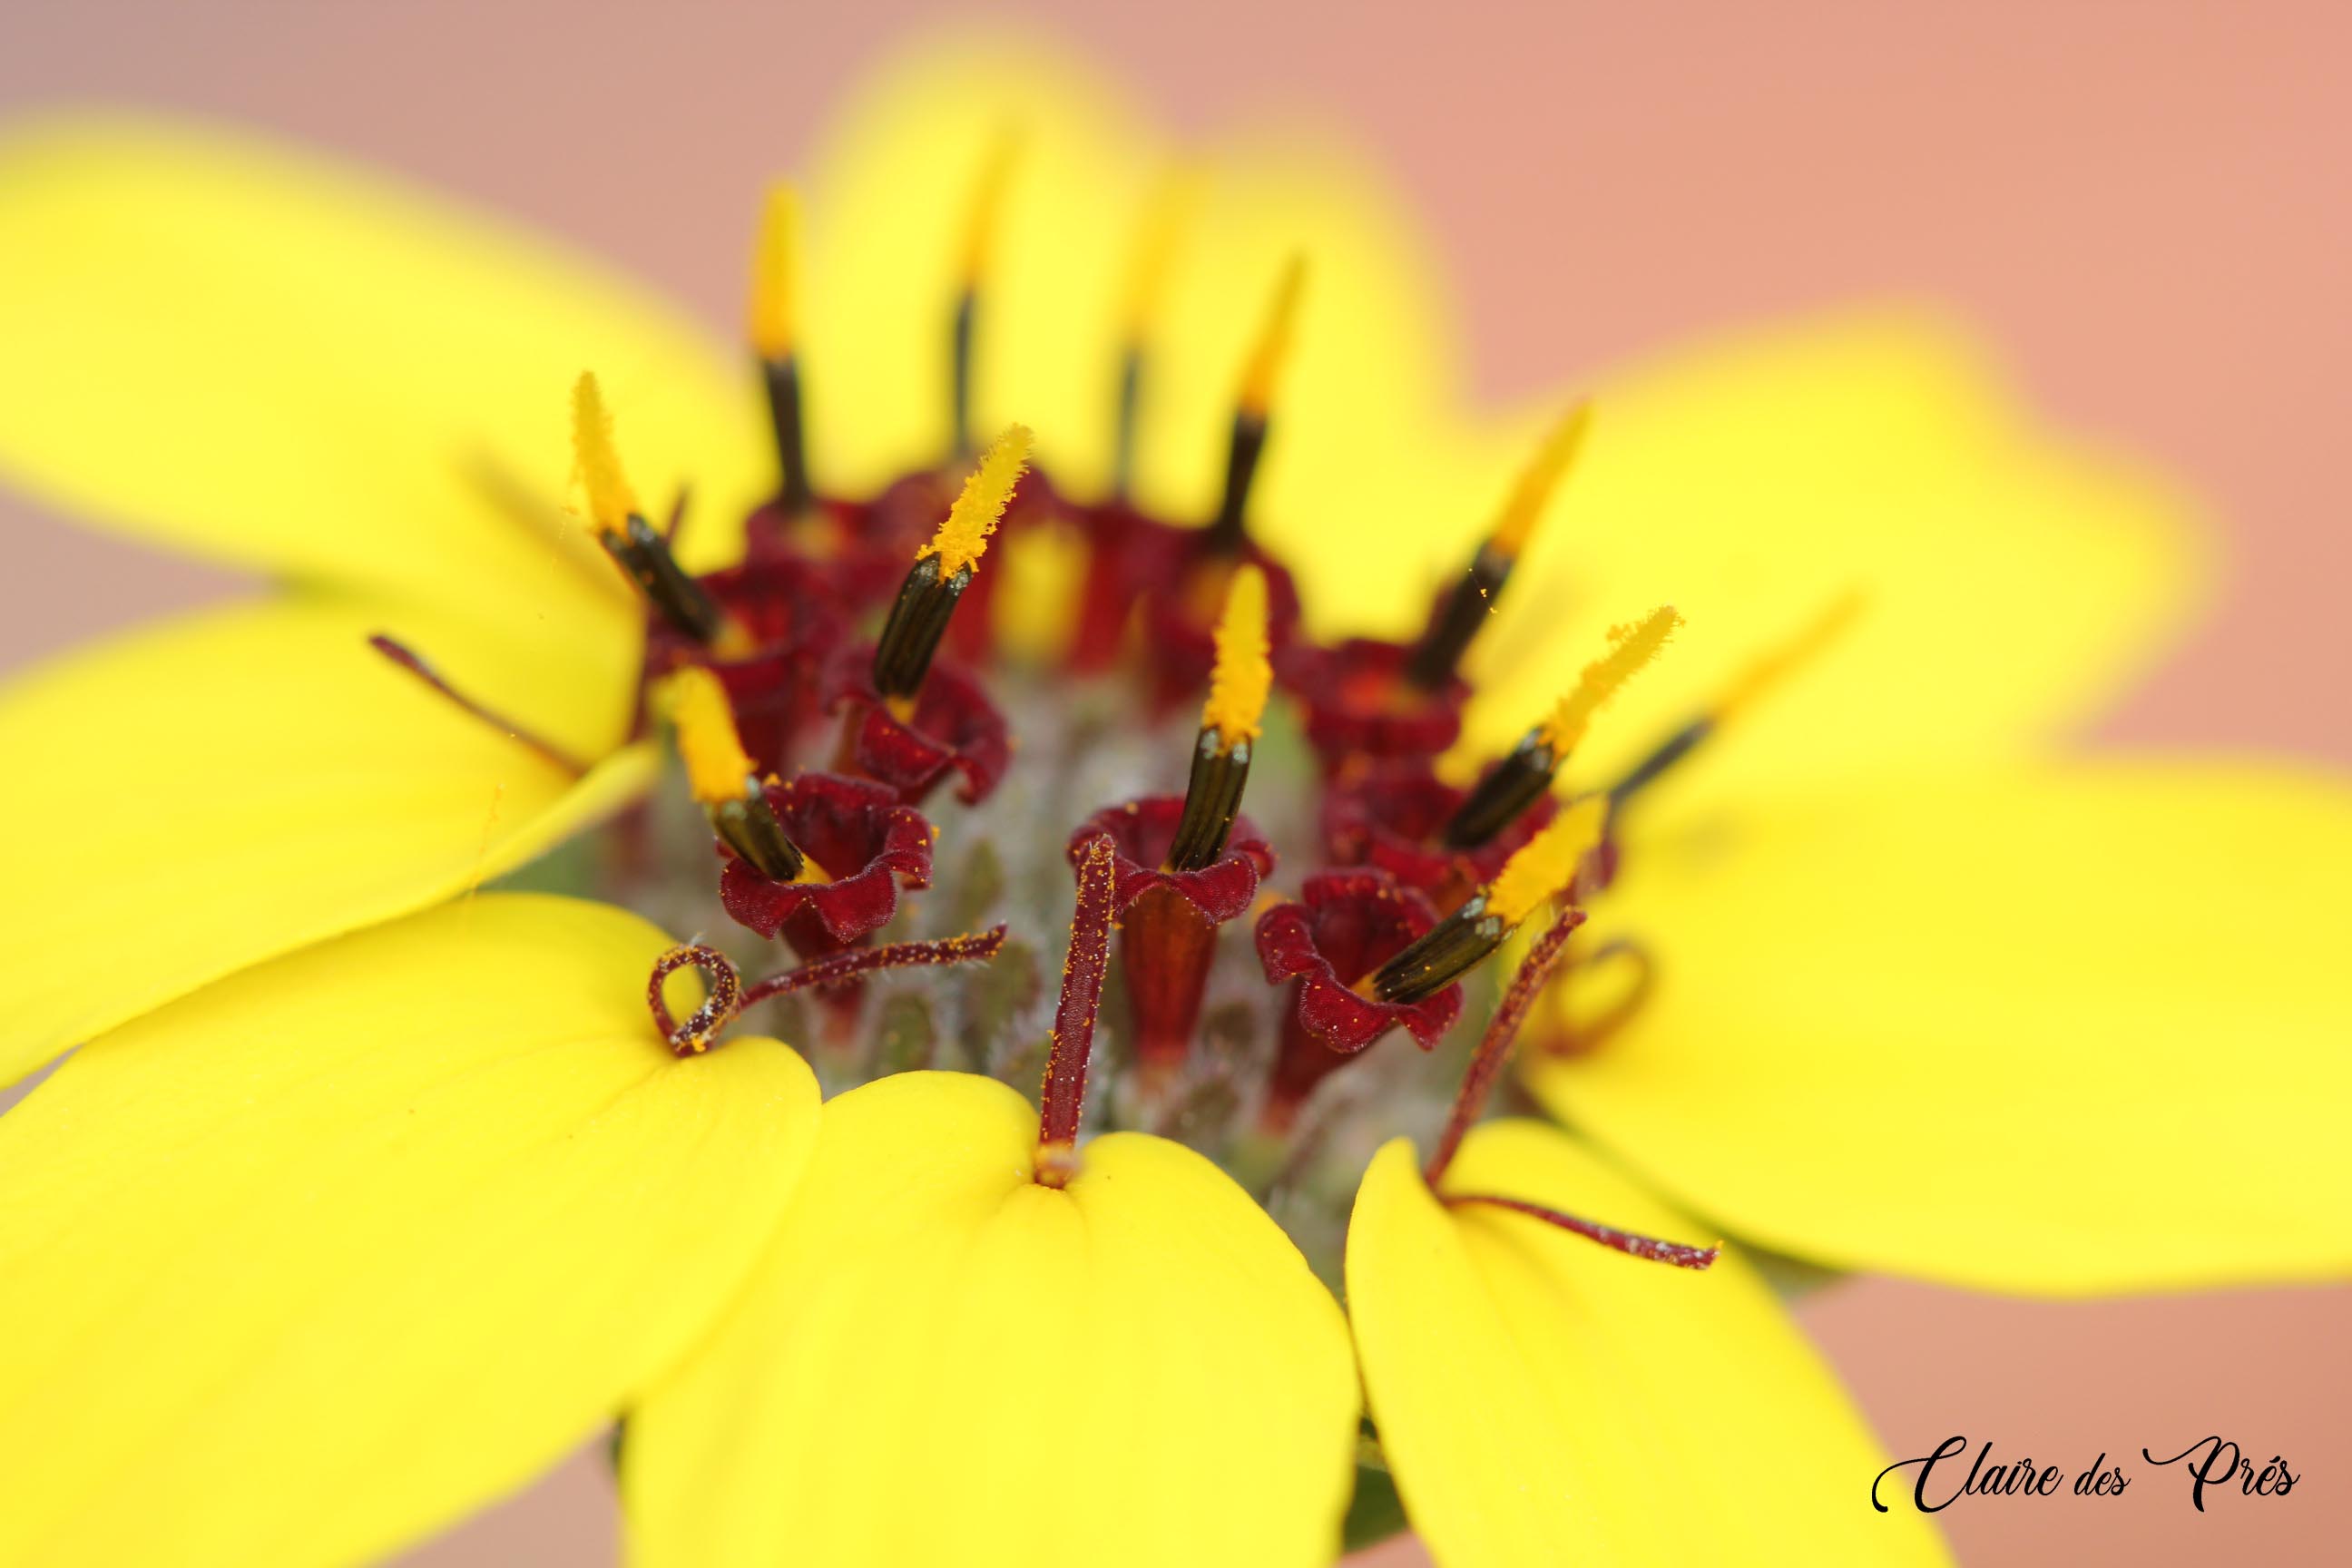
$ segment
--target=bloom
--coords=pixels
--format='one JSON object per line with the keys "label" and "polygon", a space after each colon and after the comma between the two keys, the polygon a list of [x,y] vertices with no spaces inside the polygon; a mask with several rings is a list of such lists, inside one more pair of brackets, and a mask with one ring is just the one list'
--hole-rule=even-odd
{"label": "bloom", "polygon": [[[809,374],[805,444],[772,440],[721,354],[604,287],[341,179],[139,132],[52,132],[0,163],[0,252],[20,259],[0,293],[17,364],[0,381],[0,458],[26,482],[151,531],[207,542],[308,584],[293,603],[234,613],[29,683],[0,718],[10,740],[81,755],[126,734],[169,742],[173,789],[94,809],[88,773],[12,778],[13,1068],[275,953],[217,991],[98,1040],[9,1129],[27,1170],[74,1159],[85,1084],[135,1106],[151,1074],[188,1100],[191,1136],[233,1096],[197,1025],[284,995],[328,1015],[552,943],[497,899],[309,949],[528,857],[644,785],[641,674],[708,658],[742,722],[736,764],[703,803],[785,815],[760,770],[830,703],[848,711],[848,764],[898,791],[905,809],[958,770],[972,839],[1045,847],[1132,788],[1076,801],[1049,834],[1019,815],[1041,800],[996,789],[1009,683],[956,669],[964,641],[1035,647],[1020,624],[1143,599],[1152,701],[1198,687],[1218,605],[1258,565],[1266,642],[1411,635],[1536,417],[1467,429],[1411,265],[1350,173],[1275,158],[1221,163],[1164,267],[1147,207],[1145,139],[1094,87],[1046,67],[918,64],[858,116],[819,179],[805,271],[812,307],[779,327],[777,299],[754,311],[774,429]],[[2334,786],[2221,779],[2136,788],[2053,777],[2036,746],[2142,649],[2179,595],[2170,524],[2138,483],[2015,429],[1954,349],[1875,321],[1611,393],[1576,479],[1577,531],[1514,538],[1515,583],[1462,666],[1467,761],[1494,755],[1556,696],[1611,619],[1672,600],[1694,628],[1630,688],[1571,778],[1627,777],[1647,731],[1675,732],[1739,689],[1738,670],[1858,579],[1871,611],[1828,653],[1635,802],[1589,891],[1658,968],[1651,997],[1613,1038],[1531,1080],[1566,1119],[1734,1233],[1790,1251],[2030,1289],[2079,1289],[2339,1270],[2341,1002],[2300,973],[2349,845]],[[609,1407],[636,1406],[624,1465],[637,1552],[716,1563],[789,1545],[828,1559],[1086,1555],[1104,1542],[1271,1561],[1327,1555],[1344,1498],[1355,1396],[1342,1322],[1299,1255],[1240,1185],[1176,1143],[1135,1130],[1166,1123],[1278,1201],[1293,1237],[1328,1265],[1362,1163],[1344,1137],[1293,1170],[1254,1168],[1247,1051],[1219,1052],[1213,1020],[1173,1084],[1094,1098],[1113,1131],[1074,1148],[1079,1108],[1066,1056],[1042,1121],[976,1074],[901,1074],[827,1107],[803,1184],[779,1158],[628,1358],[554,1371],[518,1398],[535,1416],[468,1448],[466,1474],[378,1497],[351,1534],[289,1535],[297,1558],[383,1545],[522,1472]],[[1688,1225],[1582,1144],[1528,1122],[1467,1134],[1445,1181],[1391,1143],[1371,1160],[1345,1246],[1351,1321],[1381,1446],[1415,1521],[1444,1561],[1505,1563],[1613,1539],[1637,1555],[1681,1490],[1628,1454],[1725,1445],[1794,1424],[1822,1457],[1819,1484],[1688,1521],[1731,1542],[1933,1552],[1916,1521],[1861,1520],[1834,1500],[1870,1440],[1736,1252],[1703,1279],[1564,1235],[1532,1209],[1675,1235]],[[1451,687],[1414,685],[1402,643],[1290,665],[1348,723],[1315,725],[1336,785],[1355,748],[1453,734]],[[1885,1061],[1927,1028],[1917,996],[1973,991],[2040,1010],[1947,1008],[2014,1064],[2057,1061],[2048,1028],[2076,1030],[2066,1071],[2015,1072],[1938,1146],[1933,1088]],[[2251,991],[2306,1079],[2216,1104],[2157,1076],[2105,1102],[2086,1080],[2141,1050],[2179,1064],[2205,1049]],[[399,1255],[469,1337],[415,1378],[445,1391],[484,1345],[557,1313],[572,1253],[545,1259],[503,1317],[432,1244]],[[1018,416],[1055,479],[975,576],[994,514],[958,525],[949,493],[976,434]],[[653,635],[580,531],[552,517],[562,486],[554,393],[586,362],[611,377],[615,428],[584,402],[577,463],[606,545],[662,606],[702,595]],[[2101,1233],[2044,1211],[1872,1199],[1887,1162],[2003,1168],[2103,1205]],[[136,1252],[125,1198],[63,1179],[12,1237],[64,1300],[89,1266],[74,1228]],[[2167,1198],[2122,1175],[2189,1141],[2296,1197],[2259,1219]],[[2231,851],[2206,910],[2244,910],[2210,989],[2143,895],[2150,878]],[[1069,974],[1055,1043],[1080,1052],[1097,1009],[1115,880],[1081,843]],[[1539,886],[1431,911],[1449,984],[1585,865],[1581,839]],[[255,1346],[268,1374],[233,1384],[273,1416],[300,1408],[305,1370],[287,1316],[222,1314],[170,1342]],[[121,922],[124,908],[196,914],[157,961],[96,989],[57,963]],[[205,1499],[179,1498],[228,1546],[257,1492],[230,1462],[276,1455],[287,1433],[260,1415],[220,1437]],[[1013,1075],[983,1007],[917,994],[932,1056]],[[804,659],[801,605],[888,594],[879,646]],[[1382,1136],[1442,1106],[1394,1051],[1334,1076],[1385,1072],[1392,1099],[1327,1124]],[[1103,722],[1067,774],[1159,769],[1156,736]],[[511,1093],[434,1112],[434,1143],[386,1169],[437,1168]],[[360,646],[387,629],[483,710],[490,727]],[[642,1034],[640,1073],[701,1086],[742,1040],[673,1066]],[[660,1208],[731,1190],[758,1149],[656,1194]],[[1121,342],[1148,373],[1149,419],[1105,394]],[[690,480],[692,519],[662,533],[625,492],[665,498]],[[671,1259],[633,1218],[632,1282],[658,1284]],[[316,1331],[345,1359],[377,1320],[323,1311]],[[253,1248],[267,1281],[316,1280],[299,1249]],[[1984,962],[1979,927],[2034,924],[2026,951]],[[789,581],[793,614],[748,608],[766,572]],[[889,1481],[919,1463],[934,1504],[895,1505]],[[1055,579],[1055,531],[1076,531],[1087,570]],[[301,1171],[310,1143],[268,1144],[273,1170]],[[1234,736],[1210,750],[1238,810]],[[614,994],[604,969],[560,977],[584,996]],[[1038,705],[1067,734],[1083,694]],[[110,1333],[136,1338],[116,1275]],[[1230,423],[1225,482],[1203,435]],[[5,1448],[38,1447],[39,1424],[9,1430]]]}

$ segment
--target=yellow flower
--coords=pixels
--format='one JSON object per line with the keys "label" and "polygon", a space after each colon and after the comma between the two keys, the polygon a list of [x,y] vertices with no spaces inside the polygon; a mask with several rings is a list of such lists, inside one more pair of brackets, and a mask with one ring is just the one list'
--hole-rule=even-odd
{"label": "yellow flower", "polygon": [[[613,280],[399,190],[213,133],[96,121],[36,127],[0,148],[0,471],[92,520],[272,574],[280,591],[60,661],[0,697],[0,749],[21,762],[0,785],[0,1079],[89,1043],[0,1128],[2,1558],[312,1563],[376,1554],[519,1481],[620,1409],[634,1555],[644,1563],[1328,1560],[1348,1500],[1360,1373],[1382,1464],[1448,1568],[1592,1557],[1935,1558],[1925,1523],[1856,1507],[1876,1447],[1738,1246],[1702,1275],[1592,1245],[1531,1210],[1682,1237],[1696,1215],[1797,1257],[2033,1291],[2318,1277],[2352,1268],[2345,1000],[2326,980],[2352,836],[2341,787],[2273,768],[2063,763],[2045,748],[2148,657],[2188,599],[2191,547],[2154,485],[2023,428],[1945,331],[1885,315],[1769,336],[1604,386],[1574,475],[1574,520],[1537,532],[1507,504],[1511,592],[1471,651],[1465,770],[1540,721],[1614,619],[1670,601],[1690,623],[1571,762],[1580,784],[1622,776],[1652,742],[1736,700],[1752,661],[1857,586],[1867,614],[1626,807],[1592,925],[1655,964],[1643,1005],[1597,1049],[1538,1054],[1528,1082],[1581,1140],[1525,1121],[1475,1129],[1433,1185],[1402,1139],[1370,1153],[1346,1245],[1347,1320],[1267,1213],[1211,1160],[1142,1131],[1126,1083],[1095,1096],[1123,1126],[1082,1143],[1066,1058],[1043,1114],[978,1073],[900,1073],[816,1105],[807,1067],[774,1042],[688,1032],[673,1058],[635,1013],[663,939],[615,909],[499,893],[434,909],[636,798],[656,775],[639,721],[645,616],[591,535],[640,575],[631,531],[692,486],[689,567],[736,560],[745,515],[778,488],[774,437],[732,354]],[[797,278],[790,203],[771,207],[751,322],[774,398],[806,367],[806,457],[822,494],[865,496],[1019,418],[1063,494],[1127,489],[1150,513],[1215,517],[1223,430],[1266,443],[1245,521],[1252,547],[1297,568],[1309,631],[1409,635],[1559,405],[1470,423],[1418,253],[1367,175],[1328,151],[1253,142],[1205,156],[1166,219],[1168,150],[1108,89],[1054,60],[962,50],[913,58],[861,100],[812,177]],[[845,868],[788,837],[725,708],[689,682],[669,707],[712,830],[799,909]],[[1262,742],[1256,675],[1219,683],[1193,775],[1227,790],[1205,857],[1247,855],[1233,807]],[[934,640],[987,548],[992,520],[957,509],[899,599]],[[1120,942],[1182,952],[1186,915],[1156,887],[1131,904]],[[1122,331],[1150,370],[1131,463],[1110,395]],[[1085,840],[1074,951],[1108,943],[1104,861]],[[871,712],[909,722],[930,645],[876,678]],[[1058,1046],[1089,1032],[1100,973],[1074,959]],[[1284,613],[1271,574],[1234,574],[1242,624]],[[949,304],[961,281],[971,379],[952,374]],[[1543,900],[1520,878],[1487,888],[1515,924]],[[423,655],[460,704],[368,645]],[[1229,1163],[1266,1185],[1265,1150],[1240,1142]],[[561,510],[577,464],[593,531]]]}

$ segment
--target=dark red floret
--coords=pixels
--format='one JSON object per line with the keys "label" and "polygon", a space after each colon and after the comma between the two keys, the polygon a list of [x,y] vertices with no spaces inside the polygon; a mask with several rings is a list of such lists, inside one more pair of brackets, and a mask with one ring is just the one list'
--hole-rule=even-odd
{"label": "dark red floret", "polygon": [[1327,852],[1335,866],[1370,866],[1389,872],[1404,885],[1426,895],[1441,912],[1457,906],[1477,887],[1493,879],[1506,861],[1557,816],[1558,803],[1547,794],[1486,844],[1466,850],[1448,848],[1443,842],[1444,829],[1468,792],[1442,782],[1423,760],[1381,763],[1330,786],[1325,793],[1320,826]]}
{"label": "dark red floret", "polygon": [[852,616],[886,601],[897,586],[920,538],[902,544],[884,524],[879,505],[824,498],[799,516],[788,515],[777,500],[762,504],[746,521],[745,563],[755,569],[780,561],[790,562],[811,581],[823,586],[837,612]]}
{"label": "dark red floret", "polygon": [[869,675],[873,651],[871,644],[850,647],[834,660],[832,709],[845,715],[842,751],[836,764],[891,787],[905,805],[919,805],[951,770],[963,775],[957,798],[975,805],[993,791],[1010,763],[1011,749],[1006,721],[973,679],[945,660],[933,663],[905,719],[898,718],[873,686]]}
{"label": "dark red floret", "polygon": [[1190,903],[1213,923],[1223,923],[1246,911],[1262,879],[1276,865],[1272,847],[1245,816],[1236,817],[1223,854],[1207,867],[1193,871],[1173,871],[1163,868],[1185,805],[1183,796],[1167,795],[1143,798],[1097,811],[1070,837],[1067,854],[1073,867],[1078,864],[1087,844],[1097,836],[1109,835],[1115,848],[1115,909],[1123,914],[1145,892],[1162,889]]}
{"label": "dark red floret", "polygon": [[1458,1017],[1462,998],[1458,983],[1411,1005],[1377,1001],[1352,989],[1355,984],[1430,929],[1438,918],[1426,900],[1381,870],[1363,869],[1318,874],[1306,879],[1298,900],[1279,904],[1262,916],[1255,930],[1258,955],[1268,983],[1294,980],[1294,996],[1269,1092],[1268,1116],[1278,1124],[1286,1121],[1321,1078],[1394,1028],[1404,1026],[1422,1048],[1430,1049]]}
{"label": "dark red floret", "polygon": [[1214,661],[1213,631],[1223,604],[1231,566],[1244,561],[1260,566],[1268,585],[1268,642],[1278,663],[1298,637],[1301,608],[1296,584],[1286,568],[1251,542],[1233,554],[1208,546],[1205,530],[1182,530],[1179,547],[1165,563],[1157,563],[1144,593],[1145,638],[1154,708],[1164,714],[1198,700],[1206,689]]}
{"label": "dark red floret", "polygon": [[1163,1080],[1182,1064],[1193,1037],[1213,957],[1216,928],[1245,912],[1275,863],[1272,848],[1246,817],[1236,817],[1225,848],[1215,861],[1197,870],[1173,871],[1163,868],[1185,806],[1181,796],[1155,796],[1104,809],[1091,816],[1069,839],[1067,853],[1073,867],[1081,867],[1091,845],[1107,837],[1113,847],[1114,911],[1121,916],[1119,941],[1138,1054],[1149,1077]]}
{"label": "dark red floret", "polygon": [[823,712],[822,689],[825,669],[846,632],[836,599],[803,562],[779,556],[706,574],[697,580],[748,639],[751,651],[720,658],[656,616],[648,623],[646,669],[653,679],[689,662],[708,666],[727,689],[743,744],[762,773],[786,772],[793,761],[796,742]]}
{"label": "dark red floret", "polygon": [[1368,763],[1435,756],[1448,749],[1458,736],[1469,687],[1455,677],[1436,690],[1424,690],[1404,679],[1413,650],[1410,645],[1355,637],[1328,648],[1300,642],[1276,656],[1277,679],[1305,702],[1307,735],[1329,772],[1339,773]]}
{"label": "dark red floret", "polygon": [[888,787],[867,781],[816,773],[764,785],[763,793],[788,836],[831,879],[807,882],[777,882],[720,847],[726,861],[720,882],[721,901],[731,917],[766,938],[781,937],[804,956],[817,956],[864,942],[888,921],[896,911],[898,889],[928,888],[931,873],[933,830],[920,813],[902,804]]}

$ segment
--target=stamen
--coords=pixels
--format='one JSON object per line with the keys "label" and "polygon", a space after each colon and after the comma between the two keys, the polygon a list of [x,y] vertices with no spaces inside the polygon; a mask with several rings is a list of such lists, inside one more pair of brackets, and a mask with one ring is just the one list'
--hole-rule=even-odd
{"label": "stamen", "polygon": [[1867,596],[1857,587],[1843,592],[1793,637],[1754,659],[1729,685],[1714,707],[1711,717],[1718,722],[1728,720],[1799,668],[1817,657],[1860,616]]}
{"label": "stamen", "polygon": [[576,474],[586,494],[591,521],[602,544],[659,613],[681,633],[706,646],[717,640],[725,626],[724,616],[701,586],[678,565],[666,541],[643,517],[619,461],[609,416],[593,374],[583,372],[573,390],[573,430]]}
{"label": "stamen", "polygon": [[1476,783],[1448,821],[1442,837],[1448,847],[1470,849],[1490,841],[1549,788],[1558,769],[1580,740],[1593,716],[1663,646],[1682,619],[1669,605],[1654,611],[1639,623],[1611,628],[1612,651],[1585,667],[1575,688],[1561,699],[1555,709]]}
{"label": "stamen", "polygon": [[968,215],[959,269],[959,284],[952,330],[951,434],[954,452],[961,457],[971,452],[970,410],[975,324],[980,290],[994,245],[1004,191],[1019,149],[1018,135],[1009,128],[1000,133],[987,153],[980,170]]}
{"label": "stamen", "polygon": [[1584,922],[1581,910],[1567,910],[1538,940],[1514,974],[1474,1053],[1447,1120],[1424,1172],[1424,1179],[1433,1191],[1471,1128],[1481,1119],[1493,1088],[1508,1063],[1518,1032],[1532,1004],[1550,978],[1572,932]]}
{"label": "stamen", "polygon": [[1793,636],[1764,652],[1739,671],[1709,710],[1675,731],[1615,783],[1608,792],[1613,805],[1622,805],[1670,770],[1713,734],[1720,724],[1743,711],[1769,689],[1785,681],[1793,671],[1813,659],[1854,623],[1866,605],[1866,595],[1857,587],[1842,594]]}
{"label": "stamen", "polygon": [[1521,475],[1487,539],[1478,548],[1465,576],[1433,619],[1406,671],[1407,680],[1424,690],[1438,690],[1452,678],[1463,654],[1486,622],[1548,502],[1581,446],[1591,417],[1590,403],[1579,403],[1560,418]]}
{"label": "stamen", "polygon": [[1568,889],[1583,859],[1600,841],[1607,820],[1607,800],[1597,795],[1576,803],[1512,857],[1492,881],[1359,985],[1379,1000],[1408,1004],[1435,994],[1496,951],[1538,907]]}
{"label": "stamen", "polygon": [[919,689],[940,639],[1027,465],[1034,436],[1027,426],[1014,423],[1000,435],[982,457],[932,540],[921,550],[903,584],[877,642],[872,668],[874,685],[885,698],[912,698]]}
{"label": "stamen", "polygon": [[1268,590],[1263,570],[1246,563],[1235,570],[1228,585],[1226,602],[1214,635],[1215,658],[1208,697],[1203,706],[1202,728],[1215,731],[1220,745],[1231,749],[1256,737],[1261,731],[1261,721],[1272,684],[1268,625]]}
{"label": "stamen", "polygon": [[1696,1271],[1707,1270],[1720,1257],[1721,1243],[1701,1247],[1655,1238],[1619,1229],[1521,1199],[1489,1194],[1444,1194],[1440,1200],[1449,1208],[1475,1203],[1502,1208],[1536,1219],[1630,1256]]}
{"label": "stamen", "polygon": [[[655,963],[646,998],[655,1024],[675,1055],[684,1058],[707,1052],[717,1035],[748,1006],[808,987],[835,984],[882,970],[919,965],[943,965],[991,961],[1002,948],[1007,928],[1001,923],[985,931],[935,941],[902,942],[838,953],[744,986],[736,966],[720,952],[699,944],[685,944],[668,950]],[[710,990],[704,1003],[682,1023],[674,1019],[663,993],[667,977],[688,965],[703,972]]]}
{"label": "stamen", "polygon": [[583,372],[573,390],[573,442],[577,477],[585,493],[592,526],[607,541],[626,538],[628,520],[639,511],[637,500],[621,467],[612,428],[612,420],[593,372]]}
{"label": "stamen", "polygon": [[673,673],[662,689],[660,702],[674,729],[693,798],[701,805],[715,834],[740,857],[773,881],[792,882],[811,869],[807,858],[788,835],[760,787],[756,767],[741,743],[728,695],[717,677],[707,668],[690,665]]}
{"label": "stamen", "polygon": [[1266,438],[1268,415],[1274,386],[1290,348],[1305,279],[1305,255],[1294,254],[1288,260],[1279,280],[1264,325],[1244,369],[1234,417],[1223,494],[1211,533],[1211,543],[1221,550],[1237,550],[1246,534],[1245,515],[1249,493]]}
{"label": "stamen", "polygon": [[1076,1169],[1076,1143],[1080,1123],[1089,1057],[1103,987],[1114,917],[1115,845],[1106,834],[1087,845],[1076,872],[1076,891],[1070,939],[1044,1084],[1035,1179],[1048,1187],[1065,1186]]}
{"label": "stamen", "polygon": [[1148,204],[1129,268],[1121,329],[1121,348],[1113,474],[1113,494],[1125,496],[1132,482],[1150,328],[1158,310],[1172,252],[1194,195],[1196,181],[1189,172],[1172,172],[1163,178]]}
{"label": "stamen", "polygon": [[1240,805],[1273,678],[1269,655],[1267,587],[1261,569],[1244,563],[1233,574],[1222,618],[1214,635],[1216,657],[1193,758],[1183,810],[1165,867],[1172,871],[1198,870],[1214,862],[1225,848]]}
{"label": "stamen", "polygon": [[454,688],[421,656],[386,634],[378,633],[368,637],[371,647],[419,679],[470,716],[492,727],[558,767],[575,775],[585,774],[588,764]]}
{"label": "stamen", "polygon": [[761,363],[781,473],[780,500],[785,514],[797,517],[810,507],[814,497],[807,471],[800,375],[794,329],[797,199],[793,187],[779,182],[768,193],[757,237],[750,299],[749,338]]}
{"label": "stamen", "polygon": [[1585,857],[1600,843],[1607,823],[1607,802],[1595,795],[1577,802],[1509,859],[1487,888],[1487,907],[1514,930],[1539,906],[1568,888]]}

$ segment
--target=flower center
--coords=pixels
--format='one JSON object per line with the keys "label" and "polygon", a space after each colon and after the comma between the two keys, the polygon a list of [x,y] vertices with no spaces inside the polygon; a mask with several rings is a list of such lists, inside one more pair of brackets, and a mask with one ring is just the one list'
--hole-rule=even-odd
{"label": "flower center", "polygon": [[[1145,513],[1126,498],[1163,232],[1146,239],[1134,312],[1108,391],[1119,407],[1114,493],[1083,502],[1028,468],[1030,431],[1015,424],[971,457],[969,363],[1005,159],[985,175],[951,294],[953,453],[861,502],[826,495],[805,447],[792,284],[793,201],[772,194],[761,229],[749,323],[774,432],[778,489],[748,521],[741,563],[696,577],[641,512],[593,375],[573,389],[575,473],[589,525],[646,605],[646,721],[672,738],[682,782],[529,876],[633,906],[670,929],[707,933],[666,957],[648,983],[652,1015],[672,1051],[700,1054],[746,1011],[804,1047],[831,1091],[911,1068],[953,1068],[1040,1088],[1039,1182],[1059,1186],[1081,1168],[1086,1132],[1134,1127],[1181,1141],[1223,1164],[1286,1226],[1318,1268],[1334,1279],[1354,1180],[1376,1144],[1402,1130],[1434,1142],[1427,1177],[1447,1204],[1501,1204],[1640,1255],[1703,1268],[1713,1252],[1636,1237],[1511,1197],[1443,1187],[1455,1149],[1484,1110],[1534,997],[1560,964],[1581,899],[1613,875],[1612,814],[1834,632],[1850,605],[1759,663],[1720,703],[1609,790],[1560,808],[1555,781],[1597,711],[1681,625],[1670,608],[1620,627],[1553,710],[1465,790],[1436,774],[1470,692],[1458,671],[1583,440],[1590,414],[1580,405],[1549,432],[1489,532],[1413,641],[1317,645],[1302,632],[1297,584],[1246,526],[1258,462],[1281,434],[1275,395],[1305,295],[1304,260],[1286,265],[1238,381],[1224,486],[1214,515],[1187,526]],[[467,699],[415,653],[383,638],[378,648],[466,709],[576,772],[584,767]],[[1444,1049],[1469,987],[1494,1013],[1475,1050]],[[1641,963],[1619,1014],[1645,994],[1646,956],[1620,942],[1586,964]],[[1490,963],[1523,927],[1537,936],[1507,984]],[[1296,898],[1265,886],[1280,865],[1300,879]],[[738,931],[711,936],[713,895]],[[703,976],[704,994],[685,1007],[686,970]]]}

